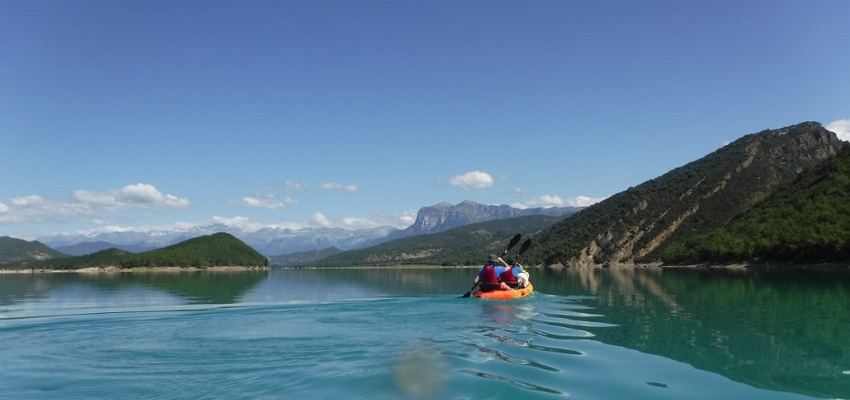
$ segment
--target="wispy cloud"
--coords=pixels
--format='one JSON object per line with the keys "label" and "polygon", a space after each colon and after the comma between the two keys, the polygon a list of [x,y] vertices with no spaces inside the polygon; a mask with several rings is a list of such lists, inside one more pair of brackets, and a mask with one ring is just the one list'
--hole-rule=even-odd
{"label": "wispy cloud", "polygon": [[509,189],[502,192],[504,193],[513,196],[520,196],[523,194],[523,190],[521,188],[517,187],[518,188]]}
{"label": "wispy cloud", "polygon": [[52,218],[66,218],[86,216],[101,210],[156,209],[184,208],[189,206],[189,200],[169,194],[163,194],[154,185],[140,183],[125,186],[121,188],[102,191],[78,190],[74,191],[71,199],[66,201],[47,198],[36,195],[31,195],[13,198],[7,203],[0,203],[0,223],[17,223],[41,221]]}
{"label": "wispy cloud", "polygon": [[839,120],[833,121],[826,125],[825,128],[835,133],[838,137],[840,139],[844,141],[850,141],[850,119],[843,119]]}
{"label": "wispy cloud", "polygon": [[407,228],[415,222],[417,211],[413,210],[396,215],[388,214],[380,212],[376,212],[372,215],[366,218],[354,217],[330,218],[320,212],[315,212],[308,222],[308,225],[314,227],[339,228],[349,230],[368,229],[388,226],[399,229]]}
{"label": "wispy cloud", "polygon": [[322,189],[331,190],[342,190],[348,192],[357,192],[359,189],[357,185],[351,184],[343,184],[335,182],[326,182],[321,185]]}
{"label": "wispy cloud", "polygon": [[303,191],[309,188],[309,185],[305,183],[288,180],[283,183],[283,185],[286,190],[297,191]]}
{"label": "wispy cloud", "polygon": [[524,202],[511,204],[513,207],[523,209],[532,208],[569,207],[586,207],[594,204],[605,199],[606,198],[594,198],[586,196],[579,196],[569,199],[564,199],[557,195],[544,195]]}
{"label": "wispy cloud", "polygon": [[266,195],[268,196],[255,197],[247,196],[237,200],[236,203],[244,206],[258,208],[264,208],[274,210],[298,203],[298,201],[289,197],[279,198],[273,195]]}
{"label": "wispy cloud", "polygon": [[473,171],[452,177],[449,181],[451,185],[459,187],[465,190],[473,190],[489,188],[493,186],[494,181],[491,175],[485,172],[479,171]]}

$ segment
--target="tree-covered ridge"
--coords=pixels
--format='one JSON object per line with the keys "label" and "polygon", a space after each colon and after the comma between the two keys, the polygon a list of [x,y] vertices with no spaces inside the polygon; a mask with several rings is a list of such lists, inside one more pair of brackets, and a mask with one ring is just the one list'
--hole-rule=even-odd
{"label": "tree-covered ridge", "polygon": [[564,218],[559,217],[540,215],[502,219],[472,224],[439,233],[427,234],[399,239],[364,249],[346,251],[317,261],[307,263],[303,265],[328,267],[349,266],[416,265],[443,265],[447,266],[466,265],[478,265],[484,262],[489,254],[502,252],[511,237],[518,233],[529,234],[540,231]]}
{"label": "tree-covered ridge", "polygon": [[669,247],[663,256],[666,263],[705,262],[726,262],[758,260],[808,263],[850,261],[850,149],[845,149],[816,170],[802,175],[791,184],[749,212],[737,218],[727,225],[711,232],[693,237]]}
{"label": "tree-covered ridge", "polygon": [[780,187],[793,181],[800,172],[818,166],[822,161],[835,156],[845,144],[818,123],[809,122],[785,128],[747,135],[700,159],[673,170],[659,177],[615,195],[568,218],[539,235],[534,246],[525,257],[531,262],[539,264],[594,265],[606,264],[629,265],[633,263],[661,261],[669,246],[695,236],[722,227],[772,194]]}
{"label": "tree-covered ridge", "polygon": [[0,238],[0,262],[11,262],[27,260],[38,260],[61,257],[67,257],[68,255],[57,251],[37,241],[28,241],[20,239],[4,236]]}
{"label": "tree-covered ridge", "polygon": [[239,266],[252,267],[268,265],[267,259],[255,250],[240,240],[227,233],[218,233],[191,239],[164,248],[142,253],[131,253],[113,248],[87,255],[76,257],[69,257],[37,261],[21,262],[8,265],[13,268],[37,268],[76,269],[88,267],[110,267],[127,268],[148,267],[152,268],[163,267],[185,267],[204,268],[218,266]]}

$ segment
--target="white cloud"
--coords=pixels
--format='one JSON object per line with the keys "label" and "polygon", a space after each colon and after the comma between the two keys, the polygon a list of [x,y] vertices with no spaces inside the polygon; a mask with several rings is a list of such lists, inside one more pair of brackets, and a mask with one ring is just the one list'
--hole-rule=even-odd
{"label": "white cloud", "polygon": [[833,121],[826,125],[826,129],[836,133],[839,139],[846,141],[850,141],[850,119],[842,119],[840,120]]}
{"label": "white cloud", "polygon": [[489,188],[493,186],[494,181],[491,175],[485,172],[479,171],[472,171],[464,174],[455,176],[450,179],[449,183],[454,186],[457,186],[465,190],[472,190]]}
{"label": "white cloud", "polygon": [[403,229],[412,225],[415,221],[418,214],[418,210],[411,210],[395,215],[377,212],[370,217],[375,222],[376,226],[390,226],[399,229]]}
{"label": "white cloud", "polygon": [[309,186],[305,183],[297,182],[289,180],[288,180],[284,182],[284,188],[288,190],[297,191],[301,191],[306,190]]}
{"label": "white cloud", "polygon": [[377,211],[370,216],[365,218],[357,217],[344,217],[337,219],[332,219],[319,212],[315,213],[310,220],[310,224],[314,226],[330,228],[339,228],[349,230],[368,229],[386,226],[392,227],[398,229],[403,229],[408,227],[414,223],[418,213],[417,209],[397,215],[388,214]]}
{"label": "white cloud", "polygon": [[353,184],[342,184],[334,182],[326,182],[321,185],[322,189],[333,190],[343,190],[349,192],[354,192],[358,191],[358,187]]}
{"label": "white cloud", "polygon": [[569,207],[584,207],[589,206],[605,199],[603,198],[593,198],[586,196],[578,196],[571,199],[563,199],[559,196],[555,195],[545,195],[520,203],[511,204],[513,207],[522,209],[531,208]]}
{"label": "white cloud", "polygon": [[252,197],[246,196],[236,201],[236,203],[248,207],[265,208],[273,210],[285,207],[286,206],[299,203],[298,201],[289,197],[279,198],[273,195],[267,195],[269,196],[257,197]]}
{"label": "white cloud", "polygon": [[321,227],[331,227],[332,225],[330,220],[325,216],[321,213],[317,212],[312,216],[311,221],[313,223]]}
{"label": "white cloud", "polygon": [[220,224],[226,226],[230,228],[236,228],[245,231],[249,232],[253,232],[266,227],[265,224],[259,223],[261,222],[252,221],[247,218],[239,216],[233,217],[225,217],[213,216],[213,223]]}
{"label": "white cloud", "polygon": [[524,191],[520,188],[519,187],[511,189],[504,191],[504,193],[505,193],[512,196],[521,196],[523,192]]}
{"label": "white cloud", "polygon": [[189,206],[189,200],[169,194],[163,194],[154,185],[140,183],[125,186],[119,189],[114,189],[101,192],[82,190],[78,190],[74,191],[73,197],[77,202],[85,204],[90,204],[94,206],[101,206],[121,208],[180,208]]}
{"label": "white cloud", "polygon": [[71,200],[66,201],[51,199],[36,195],[31,195],[13,198],[8,203],[0,207],[0,223],[13,223],[36,222],[54,218],[70,218],[88,216],[100,210],[133,209],[178,208],[188,207],[190,201],[170,194],[163,194],[152,185],[139,183],[101,192],[82,190],[74,190]]}
{"label": "white cloud", "polygon": [[33,221],[41,221],[47,218],[54,217],[64,218],[90,214],[90,207],[84,204],[69,202],[63,202],[45,198],[35,195],[30,195],[11,199],[4,212],[0,213],[0,223],[19,223]]}

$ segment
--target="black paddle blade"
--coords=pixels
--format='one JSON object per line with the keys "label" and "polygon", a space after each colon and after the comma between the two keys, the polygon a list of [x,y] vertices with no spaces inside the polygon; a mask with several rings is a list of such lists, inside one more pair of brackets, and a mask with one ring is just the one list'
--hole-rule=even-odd
{"label": "black paddle blade", "polygon": [[470,297],[471,294],[474,289],[478,286],[479,282],[476,282],[468,292],[461,296],[461,298],[466,298]]}
{"label": "black paddle blade", "polygon": [[503,255],[505,254],[519,242],[521,238],[521,234],[516,234],[511,240],[503,253]]}
{"label": "black paddle blade", "polygon": [[527,239],[520,248],[520,249],[518,252],[518,256],[522,254],[529,248],[531,244],[531,240],[529,239]]}

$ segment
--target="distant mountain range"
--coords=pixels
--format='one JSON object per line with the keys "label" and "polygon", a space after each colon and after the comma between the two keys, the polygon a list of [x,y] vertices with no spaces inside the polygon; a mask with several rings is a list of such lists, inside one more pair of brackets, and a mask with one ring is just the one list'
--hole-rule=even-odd
{"label": "distant mountain range", "polygon": [[338,228],[310,228],[298,230],[284,229],[265,229],[249,232],[218,224],[196,227],[190,230],[103,233],[92,236],[77,234],[63,234],[37,238],[41,242],[59,252],[70,255],[84,255],[111,248],[116,248],[130,252],[142,252],[160,248],[200,236],[223,232],[230,233],[266,256],[273,256],[330,249],[349,250],[373,246],[388,241],[411,236],[444,231],[473,223],[529,215],[567,216],[578,211],[581,207],[564,207],[519,209],[505,205],[485,205],[470,201],[465,201],[455,205],[443,203],[420,209],[414,224],[403,230],[385,226],[371,229],[349,230]]}

